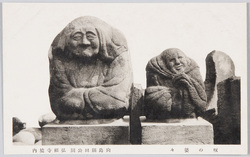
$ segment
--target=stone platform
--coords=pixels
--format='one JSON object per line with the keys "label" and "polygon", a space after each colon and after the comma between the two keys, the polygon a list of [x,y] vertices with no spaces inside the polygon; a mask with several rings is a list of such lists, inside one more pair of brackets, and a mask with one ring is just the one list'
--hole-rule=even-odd
{"label": "stone platform", "polygon": [[42,145],[86,145],[119,144],[129,144],[129,119],[124,118],[122,119],[114,119],[92,120],[75,120],[62,122],[58,124],[53,123],[45,125],[42,129]]}
{"label": "stone platform", "polygon": [[146,118],[141,118],[142,136],[141,143],[144,144],[148,144],[152,145],[156,144],[173,145],[190,144],[189,145],[195,144],[193,145],[202,144],[213,144],[213,128],[212,124],[203,119],[199,117],[198,119],[173,119],[161,121],[159,121],[153,120],[155,121],[146,120]]}

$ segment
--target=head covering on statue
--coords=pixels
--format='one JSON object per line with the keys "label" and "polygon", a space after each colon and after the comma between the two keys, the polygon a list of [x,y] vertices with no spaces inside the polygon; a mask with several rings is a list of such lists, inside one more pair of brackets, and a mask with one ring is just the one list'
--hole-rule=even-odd
{"label": "head covering on statue", "polygon": [[51,108],[59,120],[89,119],[112,118],[119,118],[124,116],[129,106],[129,100],[132,83],[132,72],[126,39],[122,33],[98,18],[87,16],[86,16],[75,19],[70,23],[57,35],[52,44],[49,52],[50,70],[50,80],[49,93]]}

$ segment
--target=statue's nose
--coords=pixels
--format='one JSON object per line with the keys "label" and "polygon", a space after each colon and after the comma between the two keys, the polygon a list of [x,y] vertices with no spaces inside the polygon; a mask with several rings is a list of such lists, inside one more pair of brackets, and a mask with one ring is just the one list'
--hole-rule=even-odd
{"label": "statue's nose", "polygon": [[180,60],[177,58],[175,62],[176,64],[180,64]]}
{"label": "statue's nose", "polygon": [[90,41],[85,37],[87,36],[83,36],[82,43],[85,45],[90,45]]}

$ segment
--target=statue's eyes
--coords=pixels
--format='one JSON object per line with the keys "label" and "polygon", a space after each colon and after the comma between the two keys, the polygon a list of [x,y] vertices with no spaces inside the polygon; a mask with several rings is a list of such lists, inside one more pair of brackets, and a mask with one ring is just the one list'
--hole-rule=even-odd
{"label": "statue's eyes", "polygon": [[79,41],[77,40],[81,40],[83,36],[82,35],[81,33],[76,33],[73,37],[73,39]]}
{"label": "statue's eyes", "polygon": [[89,40],[93,40],[96,36],[96,35],[90,32],[89,31],[86,35],[86,38]]}
{"label": "statue's eyes", "polygon": [[170,62],[175,62],[175,59],[170,59]]}
{"label": "statue's eyes", "polygon": [[182,59],[184,57],[180,56],[179,55],[178,59]]}

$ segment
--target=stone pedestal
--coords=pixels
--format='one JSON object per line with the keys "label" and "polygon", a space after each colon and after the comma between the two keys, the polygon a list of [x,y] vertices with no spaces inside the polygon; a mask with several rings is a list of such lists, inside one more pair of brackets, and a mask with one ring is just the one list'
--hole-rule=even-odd
{"label": "stone pedestal", "polygon": [[66,121],[62,123],[58,124],[53,123],[45,125],[42,129],[42,144],[45,145],[86,145],[119,144],[129,144],[129,119],[107,119],[105,120],[87,120],[83,121],[77,120]]}
{"label": "stone pedestal", "polygon": [[198,119],[173,119],[161,121],[151,121],[144,119],[141,124],[142,128],[142,144],[151,144],[149,145],[157,144],[172,145],[187,144],[191,145],[196,144],[194,145],[201,144],[213,144],[213,128],[212,124],[211,124],[205,120],[199,117]]}

